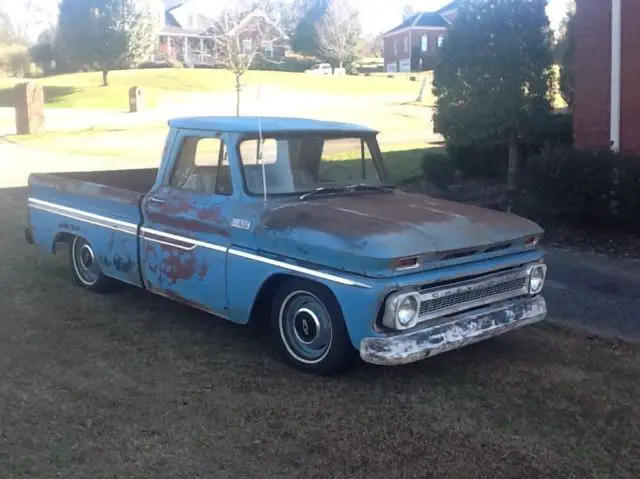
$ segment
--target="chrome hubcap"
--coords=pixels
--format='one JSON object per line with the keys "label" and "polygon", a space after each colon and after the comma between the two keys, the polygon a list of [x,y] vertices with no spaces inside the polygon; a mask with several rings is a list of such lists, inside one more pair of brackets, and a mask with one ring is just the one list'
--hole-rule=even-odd
{"label": "chrome hubcap", "polygon": [[76,272],[80,280],[87,285],[92,285],[96,283],[99,277],[100,271],[99,264],[91,247],[87,241],[80,238],[76,238],[73,243],[73,261]]}
{"label": "chrome hubcap", "polygon": [[304,291],[296,291],[286,298],[281,307],[279,320],[280,326],[280,334],[289,353],[299,361],[310,364],[322,361],[330,349],[332,341],[332,329],[329,314],[320,299],[311,293]]}

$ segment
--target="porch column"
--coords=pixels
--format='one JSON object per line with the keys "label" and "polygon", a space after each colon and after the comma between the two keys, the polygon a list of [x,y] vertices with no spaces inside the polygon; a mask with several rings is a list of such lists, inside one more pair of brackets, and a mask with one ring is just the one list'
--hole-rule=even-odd
{"label": "porch column", "polygon": [[183,61],[187,62],[189,57],[189,48],[188,37],[184,36],[186,37],[183,37]]}
{"label": "porch column", "polygon": [[611,149],[618,152],[620,148],[620,133],[621,127],[620,123],[621,115],[621,73],[622,67],[621,63],[622,57],[622,9],[621,4],[622,0],[612,0],[612,27],[611,50],[611,90],[610,139]]}
{"label": "porch column", "polygon": [[170,58],[172,55],[171,40],[171,36],[167,35],[166,39],[167,43],[166,52],[167,50],[167,54]]}
{"label": "porch column", "polygon": [[204,64],[204,57],[205,59],[204,50],[204,39],[202,38],[200,38],[200,58],[201,64]]}

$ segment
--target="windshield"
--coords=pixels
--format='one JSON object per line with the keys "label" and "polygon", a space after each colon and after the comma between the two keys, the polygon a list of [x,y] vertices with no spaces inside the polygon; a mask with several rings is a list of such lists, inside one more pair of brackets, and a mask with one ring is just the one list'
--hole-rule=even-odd
{"label": "windshield", "polygon": [[[385,186],[381,179],[382,177],[376,166],[367,140],[359,137],[305,136],[264,137],[260,146],[257,137],[240,142],[239,151],[247,188],[250,193],[258,195],[263,193],[266,180],[266,194],[301,194],[320,189],[335,190],[355,185],[375,187]],[[265,166],[264,179],[259,153]]]}

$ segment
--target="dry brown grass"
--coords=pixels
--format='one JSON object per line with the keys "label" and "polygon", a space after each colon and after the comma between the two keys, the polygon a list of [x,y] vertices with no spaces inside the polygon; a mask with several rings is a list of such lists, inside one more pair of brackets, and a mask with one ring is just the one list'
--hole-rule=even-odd
{"label": "dry brown grass", "polygon": [[0,191],[0,352],[0,477],[386,477],[639,477],[640,425],[640,348],[628,344],[587,338],[584,334],[550,325],[533,327],[414,365],[390,369],[362,365],[346,376],[330,379],[300,375],[272,358],[270,348],[258,332],[219,320],[134,289],[103,297],[84,292],[69,283],[65,256],[50,258],[24,243],[25,191]]}

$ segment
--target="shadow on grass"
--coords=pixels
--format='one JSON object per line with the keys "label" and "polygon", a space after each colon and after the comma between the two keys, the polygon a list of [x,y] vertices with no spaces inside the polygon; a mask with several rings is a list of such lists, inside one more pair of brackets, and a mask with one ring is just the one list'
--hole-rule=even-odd
{"label": "shadow on grass", "polygon": [[[78,91],[78,89],[73,87],[51,86],[43,86],[45,104],[57,103],[64,99],[65,97]],[[15,87],[12,88],[8,88],[0,89],[0,107],[15,107]]]}

